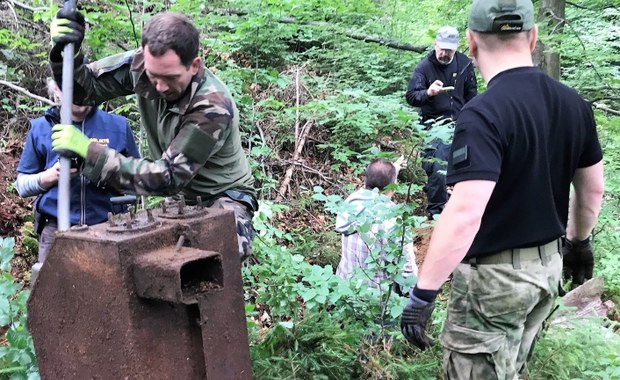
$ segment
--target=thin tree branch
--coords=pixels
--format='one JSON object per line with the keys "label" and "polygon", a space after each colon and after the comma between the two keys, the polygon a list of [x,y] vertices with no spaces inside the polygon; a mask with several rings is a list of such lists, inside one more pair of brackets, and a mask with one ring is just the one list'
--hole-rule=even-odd
{"label": "thin tree branch", "polygon": [[566,4],[570,5],[576,8],[588,10],[590,10],[590,9],[584,6],[568,1],[566,1]]}
{"label": "thin tree branch", "polygon": [[48,9],[44,7],[40,7],[34,8],[30,6],[14,0],[9,0],[9,3],[11,3],[16,6],[22,9],[32,12],[43,11],[47,10]]}
{"label": "thin tree branch", "polygon": [[[565,20],[565,25],[569,28],[570,28],[573,33],[575,37],[579,42],[585,54],[585,58],[588,58],[587,51],[585,44],[577,32],[573,27],[572,24]],[[602,82],[604,81],[602,76],[593,64],[591,66],[592,69],[596,75],[601,81]],[[607,88],[611,88],[609,84],[606,84]],[[552,16],[555,17],[555,15]]]}
{"label": "thin tree branch", "polygon": [[396,41],[385,38],[374,36],[368,36],[345,33],[349,37],[353,39],[365,42],[371,42],[380,44],[394,49],[410,51],[421,53],[425,52],[428,48],[425,46],[419,46],[401,43]]}
{"label": "thin tree branch", "polygon": [[16,24],[20,23],[19,22],[19,20],[15,11],[13,3],[9,2],[8,4],[8,8],[10,9],[12,14],[13,14],[15,21]]}
{"label": "thin tree branch", "polygon": [[[297,144],[299,137],[300,112],[300,89],[299,80],[300,70],[298,66],[296,69],[295,81],[296,99],[295,123],[294,128],[295,140]],[[294,148],[297,149],[297,146]]]}
{"label": "thin tree branch", "polygon": [[[300,136],[299,141],[296,141],[296,149],[293,156],[292,161],[298,161],[300,155],[305,143],[306,138],[314,122],[315,121],[307,121],[303,127],[302,126],[302,131]],[[281,202],[286,194],[295,167],[294,165],[290,165],[285,174],[285,176],[278,190],[278,194],[275,200],[276,203]]]}
{"label": "thin tree branch", "polygon": [[609,113],[616,115],[620,115],[620,111],[612,109],[605,105],[600,103],[593,103],[593,105],[597,108]]}
{"label": "thin tree branch", "polygon": [[129,14],[129,20],[132,26],[133,35],[135,44],[136,45],[136,49],[140,47],[136,31],[135,23],[134,25],[132,10],[127,0],[125,0],[125,4],[128,10]]}
{"label": "thin tree branch", "polygon": [[310,167],[306,165],[299,161],[285,160],[281,160],[280,163],[288,164],[289,165],[293,165],[301,167],[304,171],[312,173],[317,175],[327,182],[332,183],[332,179],[326,176],[325,174],[318,170]]}
{"label": "thin tree branch", "polygon": [[3,85],[13,89],[26,95],[36,100],[40,101],[44,103],[53,106],[57,104],[54,102],[44,97],[39,96],[30,92],[26,89],[22,87],[20,87],[10,82],[2,80],[0,80],[0,85]]}
{"label": "thin tree branch", "polygon": [[620,87],[614,87],[607,85],[604,85],[600,86],[591,86],[581,87],[579,88],[583,91],[594,91],[609,90],[616,91],[620,90]]}

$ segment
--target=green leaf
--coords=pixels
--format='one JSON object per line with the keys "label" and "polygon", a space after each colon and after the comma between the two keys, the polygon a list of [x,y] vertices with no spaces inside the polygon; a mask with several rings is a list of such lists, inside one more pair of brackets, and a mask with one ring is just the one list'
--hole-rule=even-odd
{"label": "green leaf", "polygon": [[289,330],[293,328],[294,325],[293,322],[289,321],[282,321],[278,322],[278,325],[284,328],[289,329]]}

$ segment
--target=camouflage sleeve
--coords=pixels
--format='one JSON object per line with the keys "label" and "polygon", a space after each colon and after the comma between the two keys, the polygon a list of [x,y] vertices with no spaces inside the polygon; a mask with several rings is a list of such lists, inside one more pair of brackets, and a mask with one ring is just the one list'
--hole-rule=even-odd
{"label": "camouflage sleeve", "polygon": [[111,187],[120,192],[144,195],[171,195],[178,192],[172,181],[171,168],[169,168],[167,160],[163,158],[156,161],[126,157],[111,149],[91,143],[83,171],[84,175],[92,181]]}
{"label": "camouflage sleeve", "polygon": [[196,96],[190,109],[183,119],[178,133],[160,159],[155,161],[125,157],[115,151],[91,143],[83,174],[93,181],[101,182],[120,191],[144,195],[170,195],[175,194],[185,187],[214,154],[222,147],[229,135],[235,112],[232,100],[223,93],[214,91],[203,95]]}
{"label": "camouflage sleeve", "polygon": [[[84,105],[98,105],[105,101],[121,96],[133,94],[133,80],[130,71],[130,66],[133,58],[134,52],[130,51],[105,58],[87,65],[81,56],[75,59],[74,78],[74,103]],[[50,64],[55,81],[60,85],[62,82],[62,62],[55,62],[50,59]]]}
{"label": "camouflage sleeve", "polygon": [[188,162],[202,167],[213,155],[219,151],[227,140],[233,124],[236,110],[232,99],[223,92],[214,89],[203,94],[196,95],[192,101],[188,112],[183,119],[181,128],[165,153],[176,159],[182,158]]}

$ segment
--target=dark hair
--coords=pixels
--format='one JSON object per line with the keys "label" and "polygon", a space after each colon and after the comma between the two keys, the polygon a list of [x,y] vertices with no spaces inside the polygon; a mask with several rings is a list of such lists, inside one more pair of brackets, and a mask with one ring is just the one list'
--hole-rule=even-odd
{"label": "dark hair", "polygon": [[396,169],[392,163],[384,159],[376,159],[371,162],[367,168],[365,173],[366,177],[365,182],[365,188],[370,189],[377,188],[382,191],[389,185],[396,182]]}
{"label": "dark hair", "polygon": [[198,54],[199,42],[199,33],[189,18],[182,14],[176,13],[163,12],[155,15],[147,22],[143,30],[142,37],[142,47],[148,46],[150,54],[156,57],[162,56],[169,50],[173,50],[179,57],[184,66],[189,67]]}

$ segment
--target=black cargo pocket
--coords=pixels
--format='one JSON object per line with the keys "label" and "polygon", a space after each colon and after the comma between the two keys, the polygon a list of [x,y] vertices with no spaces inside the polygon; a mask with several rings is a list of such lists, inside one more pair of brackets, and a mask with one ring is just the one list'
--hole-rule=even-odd
{"label": "black cargo pocket", "polygon": [[505,365],[506,361],[504,349],[506,342],[506,334],[499,332],[486,332],[473,330],[453,324],[446,320],[440,340],[444,349],[444,373],[445,379],[503,379],[505,375]]}

